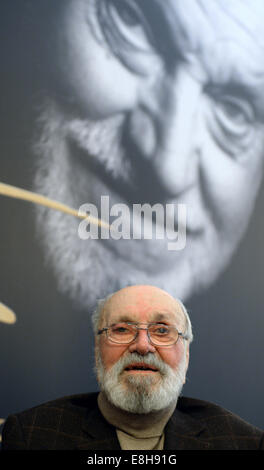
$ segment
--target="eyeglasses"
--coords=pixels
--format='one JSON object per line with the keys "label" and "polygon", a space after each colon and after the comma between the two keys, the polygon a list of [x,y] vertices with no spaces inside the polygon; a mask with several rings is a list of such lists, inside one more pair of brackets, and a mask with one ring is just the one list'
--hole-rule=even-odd
{"label": "eyeglasses", "polygon": [[138,330],[146,330],[150,343],[156,346],[166,347],[175,344],[180,336],[184,339],[188,339],[188,337],[182,333],[178,331],[176,327],[169,325],[162,324],[158,323],[140,323],[148,326],[146,328],[142,328],[138,326],[138,324],[128,322],[120,322],[122,323],[117,323],[105,328],[98,330],[97,334],[100,335],[104,332],[106,332],[107,337],[111,342],[119,344],[129,344],[133,342],[138,335]]}

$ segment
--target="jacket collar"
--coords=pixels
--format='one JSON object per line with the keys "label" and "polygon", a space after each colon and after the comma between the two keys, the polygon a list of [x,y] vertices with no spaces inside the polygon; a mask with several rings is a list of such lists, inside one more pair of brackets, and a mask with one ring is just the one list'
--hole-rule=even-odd
{"label": "jacket collar", "polygon": [[[201,422],[196,420],[187,414],[181,411],[176,408],[172,416],[165,427],[165,435],[164,450],[207,450],[211,447],[209,443],[202,439],[202,434],[203,436],[207,428]],[[83,419],[82,423],[83,441],[76,447],[80,450],[121,450],[115,428],[108,423],[103,417],[96,403],[96,407],[92,410],[87,410],[86,415]]]}
{"label": "jacket collar", "polygon": [[181,411],[176,408],[175,412],[167,424],[165,431],[165,438],[164,449],[173,450],[209,450],[211,447],[210,443],[203,439],[206,433],[206,426],[202,423],[193,418],[187,414]]}
{"label": "jacket collar", "polygon": [[96,407],[92,410],[88,410],[85,417],[83,418],[82,425],[83,438],[86,438],[76,447],[80,450],[121,450],[115,429],[115,428],[108,423],[104,418],[101,413],[96,402]]}

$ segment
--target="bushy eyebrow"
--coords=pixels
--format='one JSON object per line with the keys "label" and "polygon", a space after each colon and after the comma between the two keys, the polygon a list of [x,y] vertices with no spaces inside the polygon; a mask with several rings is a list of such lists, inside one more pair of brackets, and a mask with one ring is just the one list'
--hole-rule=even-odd
{"label": "bushy eyebrow", "polygon": [[154,321],[155,318],[155,322],[166,322],[170,321],[170,318],[168,314],[164,313],[156,313],[155,316],[154,316],[152,321]]}
{"label": "bushy eyebrow", "polygon": [[[171,317],[166,313],[157,312],[157,313],[154,312],[150,319],[148,323],[171,323]],[[140,323],[137,321],[135,321],[135,319],[132,314],[124,314],[114,320],[111,324],[119,322],[133,322]]]}
{"label": "bushy eyebrow", "polygon": [[114,323],[125,322],[132,322],[134,321],[133,317],[132,317],[129,315],[121,315],[120,317],[116,318],[112,324]]}

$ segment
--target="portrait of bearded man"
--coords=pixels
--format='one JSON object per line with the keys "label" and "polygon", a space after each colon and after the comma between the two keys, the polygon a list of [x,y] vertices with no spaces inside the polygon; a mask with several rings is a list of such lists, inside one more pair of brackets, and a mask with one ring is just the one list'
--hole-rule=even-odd
{"label": "portrait of bearded man", "polygon": [[[51,303],[58,291],[66,300],[56,317],[48,313],[56,324],[54,331],[60,330],[63,307],[89,312],[99,298],[128,285],[150,283],[185,301],[208,290],[225,272],[248,228],[262,181],[263,151],[263,48],[264,44],[263,21],[264,7],[262,1],[192,0],[74,0],[42,1],[24,0],[2,8],[9,12],[7,20],[2,16],[7,40],[5,45],[4,89],[10,90],[7,97],[3,91],[6,112],[1,113],[3,122],[11,120],[9,135],[5,132],[7,125],[3,125],[2,146],[8,139],[7,149],[16,141],[16,166],[6,151],[1,164],[4,181],[22,186],[78,209],[84,203],[94,204],[99,210],[102,196],[109,196],[109,206],[124,204],[132,211],[133,204],[187,205],[186,247],[178,251],[168,251],[168,239],[81,240],[78,234],[79,220],[52,210],[36,207],[30,220],[37,231],[37,241],[43,258],[35,259],[31,241],[26,242],[30,265],[43,265],[45,260],[54,277],[38,290],[50,293],[44,300]],[[207,315],[215,319],[215,325],[222,324],[216,311],[241,321],[241,314],[222,308],[223,298],[218,302],[203,300],[199,314],[200,329],[210,333]],[[23,238],[20,230],[17,242],[19,255],[24,255]],[[23,288],[19,287],[18,306],[27,296]],[[177,209],[169,222],[178,230]],[[19,226],[34,232],[25,219],[19,220]],[[27,126],[28,134],[22,143],[21,124]],[[12,263],[12,282],[16,285]],[[27,89],[23,97],[22,85]]]}
{"label": "portrait of bearded man", "polygon": [[[113,290],[129,284],[151,282],[184,299],[208,287],[226,267],[247,227],[262,177],[263,151],[262,57],[264,40],[260,13],[264,11],[261,2],[245,2],[237,9],[237,2],[156,1],[146,2],[126,0],[66,1],[50,6],[55,15],[46,30],[44,63],[52,62],[49,79],[45,76],[39,99],[38,129],[33,144],[36,172],[33,185],[36,191],[78,208],[84,203],[93,203],[100,210],[100,197],[107,195],[111,205],[124,202],[131,209],[133,204],[185,204],[187,209],[186,248],[177,252],[167,251],[167,240],[81,240],[77,233],[78,222],[51,211],[40,211],[37,223],[45,251],[56,274],[59,288],[74,300],[84,305]],[[172,224],[178,224],[176,211]],[[93,276],[88,276],[92,264]]]}

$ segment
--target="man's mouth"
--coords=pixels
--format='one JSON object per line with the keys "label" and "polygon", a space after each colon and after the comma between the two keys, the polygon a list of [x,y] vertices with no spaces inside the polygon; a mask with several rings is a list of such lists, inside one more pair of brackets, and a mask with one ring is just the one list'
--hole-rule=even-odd
{"label": "man's mouth", "polygon": [[153,373],[158,372],[158,369],[154,366],[144,363],[132,363],[125,368],[124,371],[132,373],[134,372],[135,373],[139,372],[140,373]]}

